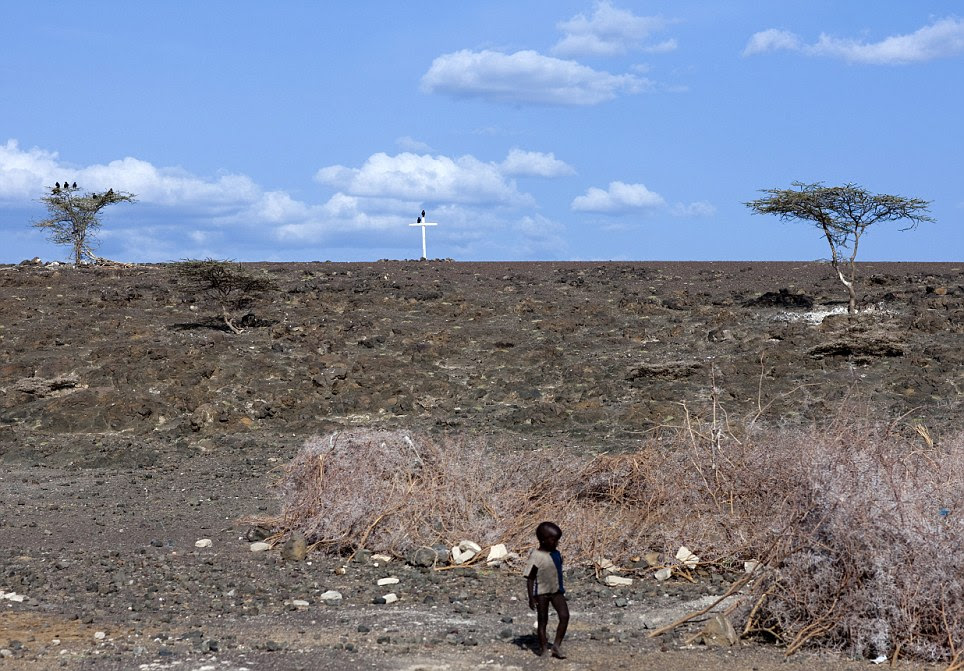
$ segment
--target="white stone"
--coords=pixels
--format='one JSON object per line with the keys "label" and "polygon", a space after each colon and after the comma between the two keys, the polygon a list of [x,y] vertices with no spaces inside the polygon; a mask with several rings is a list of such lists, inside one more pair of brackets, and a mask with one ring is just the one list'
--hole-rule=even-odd
{"label": "white stone", "polygon": [[299,599],[295,599],[291,602],[293,606],[300,608],[306,608],[309,606],[309,602],[306,600]]}
{"label": "white stone", "polygon": [[615,567],[612,561],[606,558],[597,558],[595,561],[596,566],[601,570],[606,571]]}
{"label": "white stone", "polygon": [[375,562],[382,562],[386,563],[391,561],[393,557],[383,554],[373,554],[370,559]]}
{"label": "white stone", "polygon": [[95,632],[94,637],[97,640],[102,640],[106,638],[106,633],[102,631],[99,631]]}
{"label": "white stone", "polygon": [[2,595],[2,598],[12,602],[21,603],[25,600],[25,596],[14,592],[8,592],[4,593],[0,592],[0,595]]}
{"label": "white stone", "polygon": [[341,593],[335,590],[328,590],[321,594],[319,598],[323,601],[329,602],[330,601],[340,601],[343,597]]}
{"label": "white stone", "polygon": [[695,568],[699,562],[699,557],[693,553],[685,546],[681,546],[675,555],[677,560],[678,560],[684,565],[689,568]]}
{"label": "white stone", "polygon": [[499,561],[505,559],[508,555],[508,551],[505,544],[500,543],[492,546],[489,550],[487,557],[487,562]]}
{"label": "white stone", "polygon": [[396,577],[388,577],[382,578],[377,580],[377,586],[383,586],[397,584],[399,583],[399,579]]}
{"label": "white stone", "polygon": [[746,573],[751,573],[757,570],[761,563],[759,560],[749,560],[744,562],[744,569]]}
{"label": "white stone", "polygon": [[382,596],[386,604],[394,603],[394,602],[398,601],[399,597],[394,593],[388,593]]}
{"label": "white stone", "polygon": [[452,564],[463,564],[471,560],[476,556],[476,552],[469,549],[463,550],[458,546],[454,546],[451,548]]}
{"label": "white stone", "polygon": [[603,581],[606,585],[611,586],[629,586],[633,584],[633,579],[625,577],[609,574],[611,575],[606,575]]}
{"label": "white stone", "polygon": [[458,547],[463,551],[470,551],[475,555],[481,553],[482,549],[480,545],[470,540],[463,540],[459,542]]}
{"label": "white stone", "polygon": [[261,541],[250,543],[250,552],[263,552],[271,549],[271,544]]}
{"label": "white stone", "polygon": [[210,547],[214,544],[211,539],[200,539],[195,542],[195,547],[200,548],[206,548]]}
{"label": "white stone", "polygon": [[655,572],[654,576],[656,580],[661,582],[666,580],[670,578],[672,574],[672,567],[665,567]]}

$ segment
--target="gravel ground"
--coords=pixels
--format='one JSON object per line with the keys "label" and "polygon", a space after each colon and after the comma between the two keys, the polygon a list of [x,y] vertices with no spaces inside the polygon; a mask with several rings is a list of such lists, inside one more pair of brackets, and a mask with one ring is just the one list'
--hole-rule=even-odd
{"label": "gravel ground", "polygon": [[[25,596],[25,600],[0,602],[0,669],[190,669],[200,671],[255,669],[518,669],[550,667],[561,669],[775,669],[866,668],[867,661],[848,662],[836,656],[800,654],[785,665],[778,649],[748,642],[729,649],[684,643],[701,626],[698,621],[655,640],[647,632],[714,601],[734,576],[702,574],[695,584],[679,581],[660,584],[645,576],[628,588],[607,588],[585,569],[574,568],[567,577],[572,616],[566,661],[536,658],[533,616],[524,602],[524,582],[515,568],[434,570],[409,566],[402,561],[378,562],[365,552],[350,560],[310,553],[305,561],[283,561],[278,551],[251,553],[242,516],[275,506],[267,487],[279,462],[289,456],[283,449],[277,456],[239,461],[214,452],[185,458],[170,454],[151,467],[124,470],[52,468],[40,465],[9,467],[0,476],[0,536],[0,590]],[[341,592],[342,602],[326,603],[319,598],[327,589]],[[400,597],[394,604],[372,603],[391,589]],[[397,576],[399,584],[380,588],[377,579]],[[195,542],[210,538],[211,547],[197,549]]]}

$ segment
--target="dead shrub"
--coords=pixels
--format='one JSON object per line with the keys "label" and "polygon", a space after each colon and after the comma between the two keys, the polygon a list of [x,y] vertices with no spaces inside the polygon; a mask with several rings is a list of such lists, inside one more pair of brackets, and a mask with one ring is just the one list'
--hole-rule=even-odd
{"label": "dead shrub", "polygon": [[905,654],[928,660],[953,659],[964,644],[964,527],[960,516],[964,496],[964,434],[935,441],[926,431],[901,433],[847,408],[823,425],[804,428],[764,428],[751,420],[735,432],[718,413],[702,424],[692,418],[626,454],[580,455],[576,449],[516,450],[474,439],[446,436],[434,438],[401,432],[357,430],[310,440],[284,472],[281,513],[268,521],[282,532],[298,528],[319,548],[342,553],[365,547],[404,555],[414,547],[470,539],[485,545],[503,542],[520,552],[533,545],[533,527],[545,518],[563,527],[566,562],[579,563],[605,557],[618,562],[653,548],[670,557],[684,543],[708,563],[723,569],[741,567],[744,560],[758,559],[763,565],[734,610],[746,634],[762,634],[786,643],[788,655],[807,644],[842,649],[861,656]]}

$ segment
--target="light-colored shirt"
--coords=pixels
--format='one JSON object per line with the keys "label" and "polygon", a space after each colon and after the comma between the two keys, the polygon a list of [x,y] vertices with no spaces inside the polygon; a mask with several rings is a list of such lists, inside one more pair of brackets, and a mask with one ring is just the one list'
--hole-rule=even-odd
{"label": "light-colored shirt", "polygon": [[553,594],[562,591],[561,568],[561,555],[558,567],[551,553],[540,549],[533,549],[524,570],[524,577],[532,577],[533,569],[536,569],[534,594],[539,595]]}

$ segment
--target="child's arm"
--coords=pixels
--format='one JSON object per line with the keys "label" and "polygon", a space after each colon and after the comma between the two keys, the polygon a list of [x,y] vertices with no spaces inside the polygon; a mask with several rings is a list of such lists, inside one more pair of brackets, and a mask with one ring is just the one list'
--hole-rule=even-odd
{"label": "child's arm", "polygon": [[530,609],[536,610],[536,606],[535,589],[536,577],[538,569],[534,566],[527,577],[526,575],[526,582],[528,601]]}

